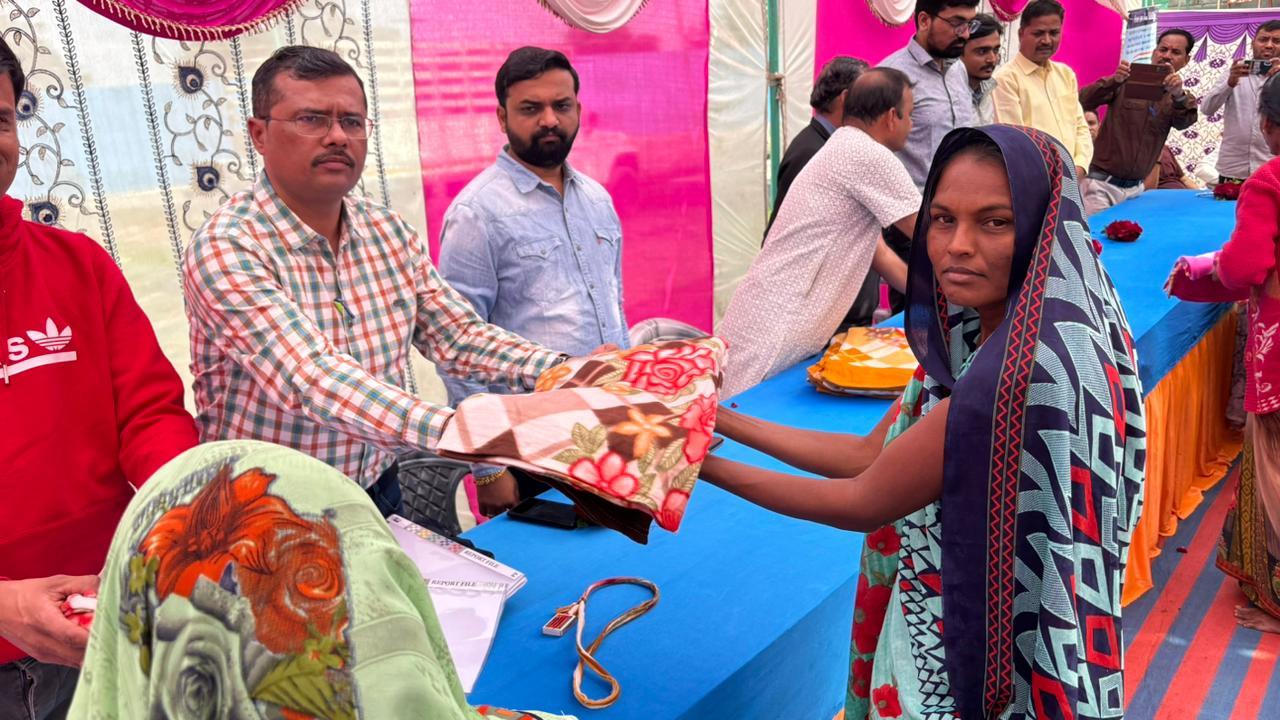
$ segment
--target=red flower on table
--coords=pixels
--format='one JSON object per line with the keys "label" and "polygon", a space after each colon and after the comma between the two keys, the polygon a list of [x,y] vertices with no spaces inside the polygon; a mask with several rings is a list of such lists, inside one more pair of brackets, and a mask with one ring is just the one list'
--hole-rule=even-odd
{"label": "red flower on table", "polygon": [[1132,242],[1137,240],[1141,236],[1143,229],[1140,225],[1134,222],[1125,220],[1117,220],[1107,225],[1104,229],[1104,233],[1109,239],[1119,242]]}
{"label": "red flower on table", "polygon": [[1241,183],[1219,183],[1214,187],[1213,195],[1216,199],[1233,201],[1238,200],[1243,184]]}
{"label": "red flower on table", "polygon": [[851,687],[855,696],[862,698],[868,698],[870,693],[870,685],[873,667],[873,661],[859,658],[853,661],[851,669]]}
{"label": "red flower on table", "polygon": [[1101,242],[1095,238],[1090,238],[1092,246],[1096,253],[1094,254],[1101,255],[1103,251],[1103,246]]}
{"label": "red flower on table", "polygon": [[575,462],[569,469],[569,475],[578,480],[601,489],[607,493],[619,498],[629,498],[639,487],[639,480],[627,471],[627,461],[616,452],[609,451],[599,459],[583,458]]}
{"label": "red flower on table", "polygon": [[880,717],[887,718],[901,717],[902,711],[898,694],[894,687],[886,684],[874,689],[871,694],[871,701]]}
{"label": "red flower on table", "polygon": [[659,526],[670,531],[675,531],[679,527],[689,499],[689,493],[681,490],[671,490],[664,499],[662,507],[656,518]]}
{"label": "red flower on table", "polygon": [[853,628],[853,641],[858,652],[864,654],[875,653],[891,595],[891,587],[886,585],[870,585],[865,575],[860,575],[855,602],[855,614]]}
{"label": "red flower on table", "polygon": [[901,547],[900,539],[893,525],[887,525],[866,536],[866,545],[886,557],[890,556],[898,552]]}
{"label": "red flower on table", "polygon": [[678,423],[680,427],[689,431],[684,448],[684,456],[689,463],[701,462],[706,456],[715,427],[717,408],[716,400],[710,396],[701,396],[688,406]]}
{"label": "red flower on table", "polygon": [[709,348],[693,345],[660,347],[643,346],[623,355],[627,363],[622,380],[639,389],[666,395],[678,393],[698,378],[713,371],[715,364],[712,352]]}

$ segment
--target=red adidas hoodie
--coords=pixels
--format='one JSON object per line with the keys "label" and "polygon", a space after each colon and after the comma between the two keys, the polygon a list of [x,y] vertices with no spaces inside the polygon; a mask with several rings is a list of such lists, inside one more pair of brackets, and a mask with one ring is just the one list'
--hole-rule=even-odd
{"label": "red adidas hoodie", "polygon": [[[198,442],[194,422],[184,408],[182,382],[161,351],[150,324],[110,256],[90,238],[22,220],[22,202],[7,196],[0,198],[0,578],[23,579],[62,574],[97,574],[101,569],[115,528],[134,491],[161,465]],[[0,638],[0,665],[26,655]]]}

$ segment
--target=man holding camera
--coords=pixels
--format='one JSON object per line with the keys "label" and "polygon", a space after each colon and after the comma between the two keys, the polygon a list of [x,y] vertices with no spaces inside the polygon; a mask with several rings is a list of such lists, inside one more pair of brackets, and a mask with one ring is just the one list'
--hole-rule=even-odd
{"label": "man holding camera", "polygon": [[1185,130],[1197,121],[1196,98],[1185,90],[1180,71],[1188,63],[1195,40],[1191,34],[1182,29],[1170,29],[1162,32],[1152,58],[1153,64],[1164,72],[1163,87],[1154,91],[1163,93],[1158,97],[1146,93],[1150,88],[1129,83],[1130,63],[1122,61],[1114,74],[1081,89],[1079,96],[1084,111],[1095,111],[1106,104],[1108,111],[1095,137],[1093,158],[1088,172],[1089,181],[1084,199],[1087,213],[1091,215],[1143,193],[1145,180],[1157,165],[1171,129]]}
{"label": "man holding camera", "polygon": [[1235,61],[1225,80],[1203,98],[1202,107],[1206,117],[1215,114],[1225,105],[1224,126],[1217,167],[1220,183],[1243,183],[1250,175],[1273,157],[1263,136],[1258,118],[1258,100],[1263,84],[1280,69],[1280,19],[1268,21],[1260,26],[1252,42],[1252,59]]}

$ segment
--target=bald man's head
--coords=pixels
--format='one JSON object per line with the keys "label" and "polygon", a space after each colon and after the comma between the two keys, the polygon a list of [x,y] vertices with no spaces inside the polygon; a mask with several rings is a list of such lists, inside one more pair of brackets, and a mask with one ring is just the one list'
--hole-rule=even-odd
{"label": "bald man's head", "polygon": [[846,97],[845,108],[846,123],[857,126],[894,151],[904,148],[912,124],[911,115],[913,103],[912,84],[905,73],[892,68],[878,67],[866,70],[854,83]]}
{"label": "bald man's head", "polygon": [[857,79],[852,86],[845,102],[845,117],[853,117],[871,125],[885,113],[892,110],[903,111],[903,101],[912,84],[906,74],[893,68],[878,67],[866,70]]}

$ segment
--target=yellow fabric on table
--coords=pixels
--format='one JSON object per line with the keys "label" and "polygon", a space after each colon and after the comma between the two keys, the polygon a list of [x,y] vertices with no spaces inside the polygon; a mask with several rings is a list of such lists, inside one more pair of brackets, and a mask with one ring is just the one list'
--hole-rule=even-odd
{"label": "yellow fabric on table", "polygon": [[1241,449],[1242,435],[1227,426],[1225,410],[1230,395],[1237,313],[1227,313],[1146,397],[1147,451],[1144,508],[1131,542],[1122,603],[1128,605],[1152,587],[1151,561],[1160,554],[1163,538],[1174,535],[1180,520],[1189,517],[1202,501],[1204,492],[1223,479]]}
{"label": "yellow fabric on table", "polygon": [[908,383],[916,369],[917,363],[902,329],[856,327],[834,336],[822,358],[809,369],[809,380],[821,390],[838,394],[862,394],[890,397],[896,397]]}

